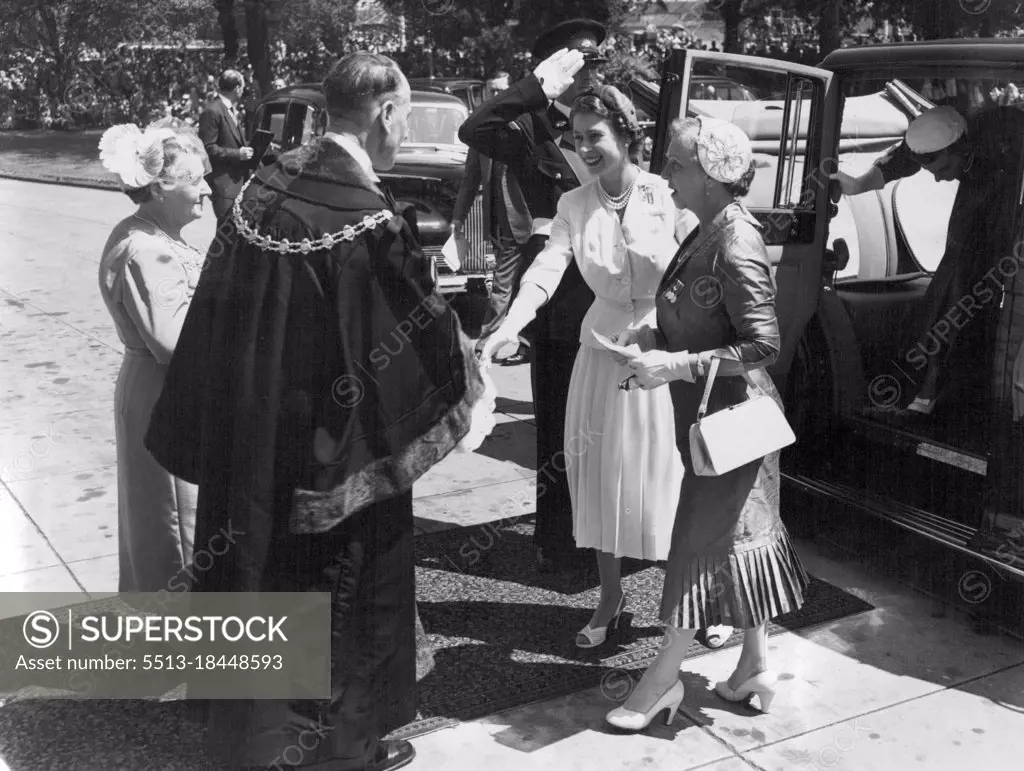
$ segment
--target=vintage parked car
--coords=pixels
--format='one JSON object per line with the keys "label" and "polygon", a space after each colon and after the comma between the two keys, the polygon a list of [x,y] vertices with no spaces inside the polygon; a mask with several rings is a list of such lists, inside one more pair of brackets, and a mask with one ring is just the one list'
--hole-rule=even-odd
{"label": "vintage parked car", "polygon": [[[966,116],[995,107],[990,95],[1011,82],[1024,82],[1024,42],[1012,39],[975,39],[882,45],[836,50],[817,68],[757,57],[687,50],[670,54],[659,86],[635,81],[630,88],[639,106],[658,118],[650,170],[662,170],[671,120],[684,115],[705,115],[729,119],[744,128],[753,141],[757,174],[744,204],[763,222],[767,247],[775,268],[782,351],[772,373],[785,398],[798,443],[783,453],[785,519],[809,517],[815,529],[834,530],[870,551],[894,550],[912,562],[930,563],[929,589],[972,604],[998,584],[1018,597],[1024,574],[1024,424],[1020,423],[1022,378],[1013,372],[1024,368],[1024,278],[1017,278],[1023,254],[989,256],[993,267],[1000,266],[998,288],[976,302],[998,304],[991,328],[965,321],[966,345],[958,345],[955,366],[971,371],[971,389],[951,393],[929,417],[903,409],[920,378],[905,355],[926,324],[924,297],[942,256],[957,182],[939,182],[926,170],[863,195],[843,197],[829,175],[839,169],[857,174],[901,141],[911,119],[934,104],[951,104]],[[719,76],[752,86],[759,100],[693,99],[690,82]],[[1019,198],[1010,202],[1018,247],[1024,232]],[[1020,195],[1022,171],[1010,166],[1018,181],[1013,195]],[[958,578],[972,576],[967,593]]]}
{"label": "vintage parked car", "polygon": [[412,89],[418,91],[428,91],[453,95],[461,100],[472,113],[485,99],[485,82],[477,79],[446,77],[436,78],[426,77],[424,78],[411,78],[409,82]]}
{"label": "vintage parked car", "polygon": [[[425,254],[433,258],[438,272],[439,289],[443,294],[488,293],[492,278],[493,248],[485,237],[481,199],[478,194],[467,217],[466,233],[470,243],[469,253],[458,271],[452,271],[441,257],[441,248],[450,235],[450,223],[456,197],[464,172],[468,149],[457,137],[458,129],[468,116],[468,108],[459,98],[441,93],[413,91],[409,125],[410,137],[400,150],[395,167],[380,174],[398,201],[415,205],[421,245]],[[327,124],[324,96],[320,84],[293,85],[274,92],[261,100],[255,110],[252,127],[271,131],[274,135],[274,144],[265,161],[323,134]]]}
{"label": "vintage parked car", "polygon": [[701,78],[696,78],[691,82],[689,90],[690,99],[697,100],[707,100],[714,99],[732,101],[755,101],[759,98],[751,88],[729,78],[713,76],[709,76]]}

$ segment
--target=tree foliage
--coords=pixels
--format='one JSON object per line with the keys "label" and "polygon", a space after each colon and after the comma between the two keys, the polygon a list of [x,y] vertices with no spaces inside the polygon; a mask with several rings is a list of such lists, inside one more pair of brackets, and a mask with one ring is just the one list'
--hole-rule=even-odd
{"label": "tree foliage", "polygon": [[111,60],[126,45],[185,42],[194,38],[197,30],[210,13],[208,0],[0,0],[0,16],[6,20],[0,27],[0,49],[5,60],[31,74],[38,86],[38,100],[53,102],[54,110],[91,99],[89,95],[80,93],[77,85],[86,69],[96,60]]}
{"label": "tree foliage", "polygon": [[1024,8],[1019,0],[930,0],[924,3],[917,0],[873,0],[866,10],[879,23],[901,19],[907,22],[921,39],[964,37],[975,35],[990,37],[1000,31],[1010,29],[1024,22]]}
{"label": "tree foliage", "polygon": [[615,29],[627,14],[640,7],[654,4],[645,0],[550,0],[540,3],[535,0],[381,0],[383,6],[395,14],[405,14],[410,40],[422,39],[429,47],[456,50],[479,47],[486,67],[511,66],[517,52],[529,51],[541,32],[564,20],[581,17],[591,18],[606,25],[610,29]]}
{"label": "tree foliage", "polygon": [[283,44],[291,49],[314,50],[321,46],[338,58],[348,50],[346,45],[356,18],[356,3],[352,0],[341,2],[337,0],[274,0],[269,10],[268,20],[275,43]]}

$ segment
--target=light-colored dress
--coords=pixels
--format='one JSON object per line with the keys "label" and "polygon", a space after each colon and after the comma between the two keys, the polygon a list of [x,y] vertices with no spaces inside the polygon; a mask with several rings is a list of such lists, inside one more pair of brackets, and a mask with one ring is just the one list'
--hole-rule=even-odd
{"label": "light-colored dress", "polygon": [[550,297],[573,258],[596,297],[583,322],[580,335],[581,348],[575,360],[566,409],[564,459],[538,459],[538,464],[565,465],[574,512],[574,534],[577,545],[624,557],[658,561],[667,559],[683,468],[675,440],[673,406],[667,389],[622,391],[617,385],[631,373],[592,337],[593,330],[607,336],[642,326],[656,326],[655,295],[661,277],[682,238],[697,225],[694,216],[677,212],[665,180],[641,170],[622,217],[601,201],[595,181],[562,195],[547,245],[524,275],[523,281],[539,285]]}
{"label": "light-colored dress", "polygon": [[164,236],[157,227],[133,215],[117,225],[106,243],[100,263],[99,282],[101,293],[126,352],[116,383],[114,402],[118,471],[119,592],[181,591],[188,583],[188,568],[192,558],[197,489],[165,471],[144,447],[144,437],[201,270],[201,254]]}

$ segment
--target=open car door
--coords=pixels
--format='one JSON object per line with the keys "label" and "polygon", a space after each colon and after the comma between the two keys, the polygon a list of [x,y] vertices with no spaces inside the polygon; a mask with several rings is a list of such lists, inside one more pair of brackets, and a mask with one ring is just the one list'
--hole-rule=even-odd
{"label": "open car door", "polygon": [[835,169],[826,161],[835,150],[838,119],[838,100],[829,71],[765,58],[690,50],[675,50],[666,61],[660,86],[639,82],[631,84],[631,94],[644,111],[658,116],[650,167],[652,173],[661,173],[670,139],[669,125],[679,117],[714,117],[729,120],[741,127],[752,140],[756,169],[754,182],[743,203],[762,222],[764,239],[775,270],[777,287],[776,306],[783,348],[772,373],[781,390],[802,331],[814,313],[822,284],[824,255],[830,214],[828,171]]}

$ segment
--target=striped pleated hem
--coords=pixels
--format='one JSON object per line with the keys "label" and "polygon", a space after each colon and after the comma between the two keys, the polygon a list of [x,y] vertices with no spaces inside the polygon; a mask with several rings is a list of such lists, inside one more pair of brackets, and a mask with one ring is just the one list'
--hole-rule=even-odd
{"label": "striped pleated hem", "polygon": [[714,625],[725,624],[741,629],[754,628],[773,618],[798,610],[804,603],[804,591],[810,582],[783,526],[768,544],[741,552],[714,557],[685,556],[677,563],[671,557],[666,570],[666,579],[660,614],[661,622],[677,628],[699,629]]}

